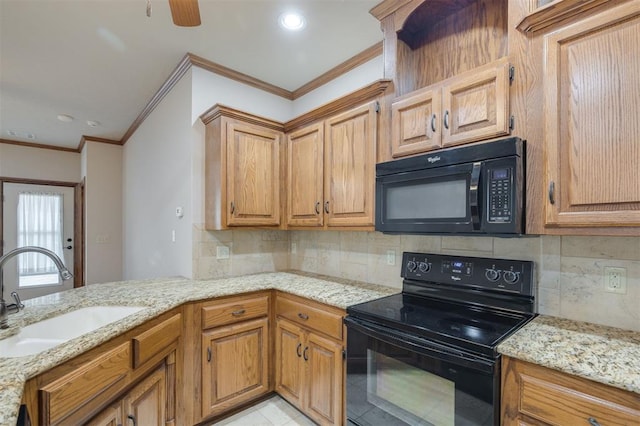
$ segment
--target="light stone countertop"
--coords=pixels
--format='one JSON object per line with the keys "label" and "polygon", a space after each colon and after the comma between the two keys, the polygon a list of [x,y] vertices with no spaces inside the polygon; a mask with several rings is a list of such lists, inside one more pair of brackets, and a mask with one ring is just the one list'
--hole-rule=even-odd
{"label": "light stone countertop", "polygon": [[98,284],[25,301],[25,310],[10,316],[10,329],[0,331],[0,340],[18,332],[20,325],[26,325],[83,307],[111,305],[126,306],[147,306],[148,308],[55,347],[39,354],[17,358],[0,358],[0,425],[15,426],[25,381],[164,313],[187,302],[268,289],[276,289],[341,308],[399,292],[398,289],[303,273],[278,272],[258,274],[217,280],[197,281],[180,278],[168,278]]}
{"label": "light stone countertop", "polygon": [[640,393],[640,333],[611,327],[548,316],[538,316],[519,330],[498,346],[498,351],[504,355],[630,391]]}

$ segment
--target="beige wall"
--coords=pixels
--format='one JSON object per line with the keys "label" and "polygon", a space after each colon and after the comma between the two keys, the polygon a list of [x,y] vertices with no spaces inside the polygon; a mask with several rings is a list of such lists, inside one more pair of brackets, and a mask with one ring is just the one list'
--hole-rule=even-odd
{"label": "beige wall", "polygon": [[0,143],[0,176],[69,182],[79,182],[81,178],[81,174],[80,153],[53,150],[29,147]]}
{"label": "beige wall", "polygon": [[[208,232],[196,227],[194,231],[194,270],[198,271],[197,278],[213,278],[259,272],[292,269],[401,288],[400,267],[402,252],[408,251],[529,260],[535,261],[538,290],[538,311],[543,314],[596,323],[640,331],[640,237],[570,237],[548,236],[507,239],[486,237],[457,237],[390,235],[372,232],[290,231],[236,231]],[[608,293],[604,291],[603,271],[606,266],[625,267],[627,274],[627,294]],[[227,260],[216,260],[216,248],[219,244],[231,247],[231,257]],[[395,265],[387,265],[387,250],[395,252]]]}
{"label": "beige wall", "polygon": [[85,275],[87,284],[122,280],[122,177],[122,146],[95,142],[87,142],[83,150],[83,173],[86,173],[85,192]]}

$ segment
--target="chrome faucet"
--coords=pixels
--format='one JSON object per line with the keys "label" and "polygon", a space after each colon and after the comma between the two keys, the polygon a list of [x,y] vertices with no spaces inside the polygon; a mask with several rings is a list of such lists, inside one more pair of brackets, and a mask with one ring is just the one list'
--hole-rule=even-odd
{"label": "chrome faucet", "polygon": [[73,276],[64,265],[61,259],[53,252],[45,248],[33,246],[23,246],[10,251],[4,255],[0,257],[0,328],[8,328],[8,314],[17,312],[24,307],[18,295],[15,291],[10,294],[14,299],[16,303],[7,304],[4,299],[3,271],[2,270],[5,263],[10,259],[22,253],[31,252],[40,253],[49,257],[55,264],[62,280],[70,280]]}

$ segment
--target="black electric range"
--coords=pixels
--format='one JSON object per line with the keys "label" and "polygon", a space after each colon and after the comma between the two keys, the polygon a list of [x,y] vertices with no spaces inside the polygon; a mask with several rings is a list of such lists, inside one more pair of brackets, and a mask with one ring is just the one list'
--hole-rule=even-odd
{"label": "black electric range", "polygon": [[[476,425],[499,425],[500,356],[496,348],[500,342],[535,317],[534,263],[527,261],[416,253],[404,253],[401,275],[404,279],[402,293],[348,307],[345,322],[348,330],[347,357],[347,411],[349,422],[358,425],[425,424]],[[425,400],[431,399],[449,401],[435,406],[434,412],[424,412]],[[393,399],[404,388],[413,386],[413,390],[400,400]],[[437,389],[438,395],[424,394],[424,389]],[[422,401],[404,407],[413,397]],[[438,393],[443,389],[450,389],[443,395]]]}

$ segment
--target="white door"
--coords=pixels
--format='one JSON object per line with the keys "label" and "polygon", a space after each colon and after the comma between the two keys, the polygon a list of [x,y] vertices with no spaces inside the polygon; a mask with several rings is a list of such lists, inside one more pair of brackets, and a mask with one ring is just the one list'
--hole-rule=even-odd
{"label": "white door", "polygon": [[[4,245],[3,254],[18,247],[19,223],[25,223],[25,219],[19,219],[19,215],[24,218],[26,214],[35,219],[27,221],[36,225],[24,225],[20,232],[25,239],[25,233],[36,233],[40,235],[29,237],[26,241],[47,241],[46,243],[25,245],[50,245],[49,250],[62,252],[61,258],[69,271],[73,274],[74,250],[74,187],[39,185],[4,182],[3,187],[4,198],[3,207],[3,231]],[[54,265],[44,254],[34,254],[29,263],[25,254],[20,254],[7,262],[3,268],[4,297],[7,302],[12,302],[10,295],[14,290],[24,300],[73,288],[74,279],[62,281]],[[57,217],[59,213],[53,212],[62,205],[61,229]],[[49,218],[43,221],[37,219],[44,214]],[[54,249],[53,239],[59,248]]]}

